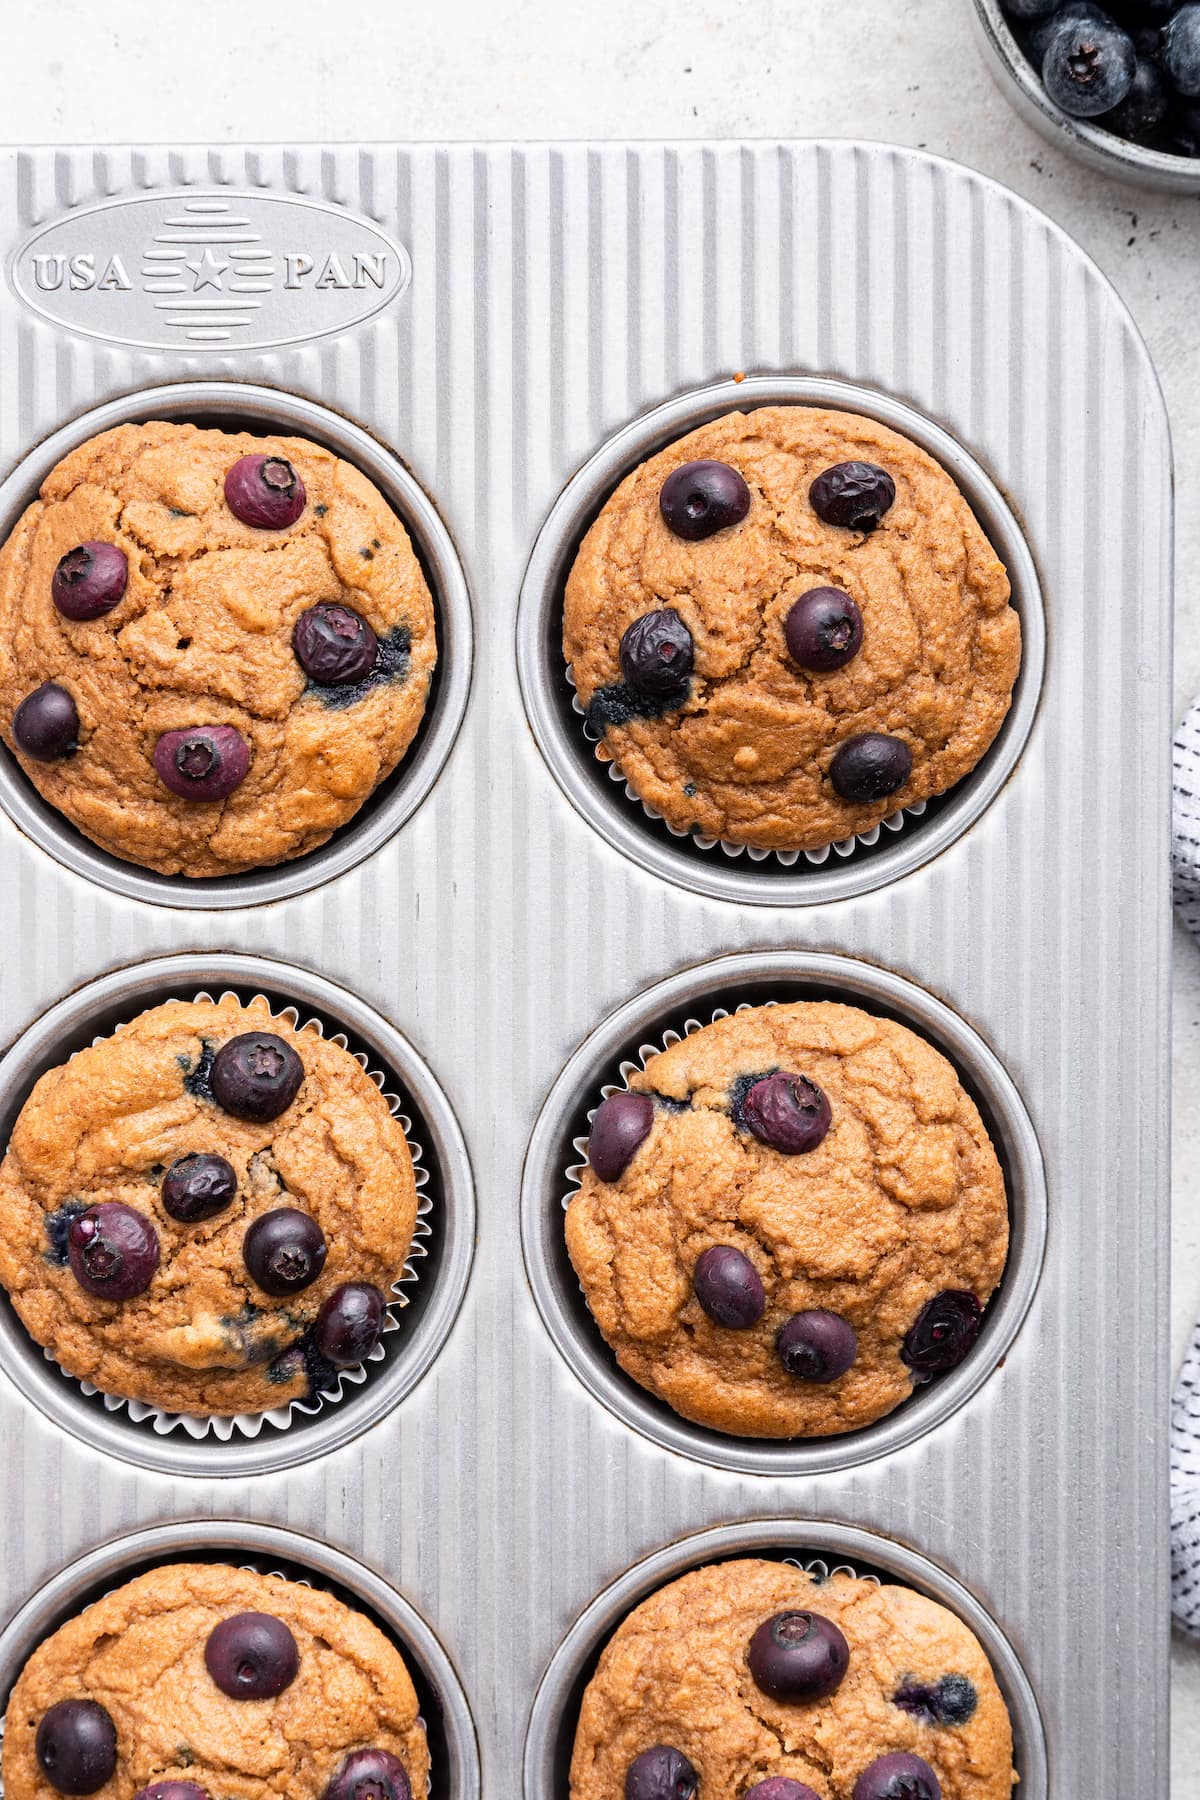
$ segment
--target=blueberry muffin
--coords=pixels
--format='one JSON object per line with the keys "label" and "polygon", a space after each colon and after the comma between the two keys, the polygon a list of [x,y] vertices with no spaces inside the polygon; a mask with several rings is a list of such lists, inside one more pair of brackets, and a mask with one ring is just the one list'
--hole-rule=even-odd
{"label": "blueberry muffin", "polygon": [[35,1651],[16,1680],[5,1718],[2,1764],[4,1800],[52,1800],[59,1794],[96,1794],[100,1800],[363,1800],[425,1800],[430,1755],[413,1685],[400,1653],[369,1620],[325,1593],[275,1577],[213,1564],[160,1567],[127,1583],[63,1625]]}
{"label": "blueberry muffin", "polygon": [[608,500],[584,541],[566,584],[563,647],[589,725],[634,791],[675,829],[775,851],[813,850],[864,832],[904,807],[945,792],[977,765],[1006,718],[1020,661],[1020,629],[1005,570],[952,478],[914,443],[866,417],[797,406],[728,415],[684,437],[635,470]]}
{"label": "blueberry muffin", "polygon": [[741,1559],[693,1571],[652,1595],[631,1613],[610,1640],[584,1695],[571,1765],[570,1800],[1009,1800],[1015,1781],[1011,1724],[989,1663],[975,1637],[953,1613],[911,1590],[838,1574],[820,1584],[788,1563]]}
{"label": "blueberry muffin", "polygon": [[838,1003],[802,1003],[748,1009],[719,1020],[656,1055],[595,1113],[581,1185],[565,1214],[568,1251],[595,1320],[624,1371],[685,1418],[729,1435],[781,1439],[840,1434],[868,1424],[894,1409],[917,1385],[951,1369],[970,1351],[1005,1263],[1009,1229],[1004,1177],[978,1110],[944,1056],[905,1026]]}
{"label": "blueberry muffin", "polygon": [[166,874],[209,878],[283,862],[319,846],[352,816],[403,757],[421,722],[437,657],[432,598],[404,527],[363,474],[328,451],[302,439],[256,437],[158,422],[118,427],[83,444],[54,469],[0,552],[0,733],[41,795],[111,855]]}
{"label": "blueberry muffin", "polygon": [[219,1001],[171,1001],[150,1010],[40,1078],[18,1117],[0,1172],[0,1279],[28,1331],[67,1372],[107,1393],[185,1414],[228,1414],[266,1410],[335,1386],[337,1369],[362,1363],[383,1331],[386,1295],[404,1270],[418,1212],[413,1163],[403,1129],[369,1076],[348,1051],[311,1029],[295,1030],[259,1000],[245,1006],[228,994]]}

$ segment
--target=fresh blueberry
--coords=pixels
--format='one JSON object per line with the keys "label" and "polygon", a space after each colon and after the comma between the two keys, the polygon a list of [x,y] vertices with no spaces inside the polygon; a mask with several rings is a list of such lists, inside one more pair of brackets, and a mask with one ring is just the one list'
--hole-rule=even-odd
{"label": "fresh blueberry", "polygon": [[713,1322],[730,1329],[748,1329],[763,1317],[766,1301],[763,1283],[753,1263],[739,1249],[726,1245],[712,1245],[699,1256],[693,1271],[693,1287],[700,1306]]}
{"label": "fresh blueberry", "polygon": [[297,1052],[275,1033],[257,1031],[238,1035],[224,1043],[214,1057],[210,1076],[213,1095],[218,1105],[233,1116],[258,1123],[267,1122],[279,1116],[292,1104],[304,1079],[304,1066]]}
{"label": "fresh blueberry", "polygon": [[161,1262],[158,1235],[152,1223],[143,1214],[120,1202],[105,1202],[90,1207],[72,1221],[68,1235],[68,1260],[77,1283],[93,1298],[123,1302],[147,1291]]}
{"label": "fresh blueberry", "polygon": [[352,1283],[338,1287],[325,1300],[318,1315],[314,1332],[317,1349],[334,1367],[350,1367],[363,1363],[375,1348],[382,1333],[385,1314],[385,1300],[382,1291],[370,1284]]}
{"label": "fresh blueberry", "polygon": [[35,1742],[36,1757],[43,1774],[56,1791],[69,1795],[88,1795],[96,1792],[108,1782],[115,1772],[117,1757],[117,1738],[113,1720],[102,1706],[91,1700],[64,1700],[50,1707],[38,1726]]}
{"label": "fresh blueberry", "polygon": [[908,744],[896,737],[879,733],[865,733],[847,739],[837,748],[830,765],[830,780],[839,797],[853,804],[871,804],[895,794],[906,784],[911,775],[913,759]]}
{"label": "fresh blueberry", "polygon": [[773,1777],[756,1784],[746,1791],[744,1800],[821,1800],[810,1786],[787,1777]]}
{"label": "fresh blueberry", "polygon": [[279,1299],[307,1289],[320,1275],[326,1262],[327,1246],[323,1232],[315,1219],[297,1209],[284,1207],[273,1210],[257,1218],[247,1231],[243,1246],[243,1259],[250,1276],[264,1292]]}
{"label": "fresh blueberry", "polygon": [[1200,4],[1192,3],[1183,6],[1169,21],[1165,27],[1162,40],[1162,63],[1165,74],[1179,94],[1188,97],[1200,97]]}
{"label": "fresh blueberry", "polygon": [[938,1294],[924,1306],[906,1336],[900,1353],[902,1361],[916,1373],[926,1377],[947,1372],[962,1362],[977,1341],[981,1326],[982,1308],[973,1293],[950,1290]]}
{"label": "fresh blueberry", "polygon": [[649,1134],[653,1124],[654,1106],[650,1096],[619,1091],[601,1102],[592,1121],[588,1145],[588,1160],[600,1181],[615,1182],[625,1170],[639,1146]]}
{"label": "fresh blueberry", "polygon": [[361,1749],[351,1753],[343,1762],[324,1791],[323,1800],[411,1800],[411,1784],[403,1764],[392,1753],[379,1749]]}
{"label": "fresh blueberry", "polygon": [[98,541],[87,541],[66,553],[57,564],[51,583],[52,599],[59,612],[72,621],[91,620],[106,614],[118,605],[126,590],[128,577],[128,558],[116,545]]}
{"label": "fresh blueberry", "polygon": [[303,482],[291,464],[281,456],[253,454],[241,459],[228,470],[225,479],[225,496],[231,511],[244,523],[262,529],[283,529],[295,523],[303,512],[307,500]]}
{"label": "fresh blueberry", "polygon": [[167,1171],[161,1186],[161,1197],[164,1209],[175,1221],[191,1225],[215,1217],[229,1207],[237,1195],[238,1187],[236,1174],[230,1163],[219,1155],[194,1153],[175,1160]]}
{"label": "fresh blueberry", "polygon": [[1163,124],[1169,109],[1169,96],[1157,63],[1151,56],[1138,55],[1134,78],[1126,98],[1111,112],[1102,116],[1098,123],[1123,138],[1137,142],[1149,138]]}
{"label": "fresh blueberry", "polygon": [[241,1701],[275,1698],[285,1691],[295,1679],[299,1668],[299,1652],[291,1630],[274,1615],[248,1611],[220,1622],[208,1637],[203,1656],[210,1677],[225,1696]]}
{"label": "fresh blueberry", "polygon": [[858,1346],[856,1333],[852,1325],[841,1316],[823,1309],[812,1309],[795,1314],[785,1322],[776,1336],[776,1351],[784,1368],[789,1375],[810,1383],[825,1384],[840,1378],[854,1364]]}
{"label": "fresh blueberry", "polygon": [[922,1758],[906,1753],[893,1753],[876,1760],[858,1778],[852,1791],[852,1800],[941,1800],[942,1789],[935,1773]]}
{"label": "fresh blueberry", "polygon": [[625,681],[638,693],[658,697],[682,694],[694,667],[694,644],[690,632],[677,611],[671,608],[662,608],[641,616],[626,629],[620,641],[619,658]]}
{"label": "fresh blueberry", "polygon": [[688,541],[700,541],[741,522],[747,515],[751,502],[750,490],[740,473],[729,465],[714,460],[701,460],[686,464],[675,470],[666,480],[660,493],[660,509],[664,522],[673,534]]}
{"label": "fresh blueberry", "polygon": [[833,1621],[813,1612],[796,1610],[779,1613],[759,1626],[751,1639],[747,1655],[751,1675],[762,1692],[779,1701],[790,1704],[825,1699],[839,1688],[848,1668],[850,1652],[844,1635]]}
{"label": "fresh blueberry", "polygon": [[153,756],[154,765],[160,779],[171,792],[184,800],[199,803],[223,800],[239,786],[250,768],[250,753],[246,742],[234,728],[227,725],[202,725],[164,732],[158,739]]}
{"label": "fresh blueberry", "polygon": [[640,1753],[628,1767],[625,1780],[625,1800],[692,1800],[698,1789],[698,1780],[694,1767],[681,1752],[671,1746],[659,1745]]}
{"label": "fresh blueberry", "polygon": [[1042,75],[1048,96],[1073,117],[1093,118],[1110,111],[1123,102],[1132,87],[1137,56],[1130,36],[1112,21],[1103,17],[1094,21],[1088,18],[1065,21],[1051,36],[1043,58]]}
{"label": "fresh blueberry", "polygon": [[1066,4],[1061,6],[1049,17],[1033,25],[1029,38],[1029,51],[1032,59],[1040,70],[1051,41],[1061,26],[1067,23],[1089,21],[1106,21],[1109,16],[1095,0],[1067,0]]}
{"label": "fresh blueberry", "polygon": [[14,714],[12,724],[13,739],[18,750],[35,761],[50,762],[71,754],[78,749],[79,719],[75,701],[67,690],[59,684],[48,681],[34,690],[21,701]]}
{"label": "fresh blueberry", "polygon": [[810,501],[816,513],[825,523],[864,532],[873,531],[896,500],[896,489],[892,477],[881,467],[862,461],[849,461],[824,470],[810,486]]}
{"label": "fresh blueberry", "polygon": [[893,1696],[893,1704],[899,1709],[928,1723],[949,1727],[965,1725],[974,1716],[978,1703],[977,1689],[969,1679],[959,1674],[949,1674],[942,1677],[934,1684],[921,1683],[910,1677],[906,1678]]}
{"label": "fresh blueberry", "polygon": [[320,602],[298,615],[292,634],[293,651],[305,675],[313,682],[323,686],[340,686],[364,681],[375,665],[380,642],[369,623],[355,610],[339,603]]}
{"label": "fresh blueberry", "polygon": [[822,673],[841,669],[857,655],[863,640],[863,619],[859,607],[850,596],[835,588],[823,587],[809,590],[792,605],[785,620],[784,633],[789,656],[803,669]]}
{"label": "fresh blueberry", "polygon": [[816,1149],[826,1136],[832,1121],[830,1102],[824,1091],[806,1076],[779,1071],[753,1083],[742,1100],[740,1110],[742,1122],[751,1133],[762,1142],[784,1154],[804,1154]]}
{"label": "fresh blueberry", "polygon": [[167,1781],[154,1783],[140,1790],[134,1800],[211,1800],[206,1790],[191,1781]]}

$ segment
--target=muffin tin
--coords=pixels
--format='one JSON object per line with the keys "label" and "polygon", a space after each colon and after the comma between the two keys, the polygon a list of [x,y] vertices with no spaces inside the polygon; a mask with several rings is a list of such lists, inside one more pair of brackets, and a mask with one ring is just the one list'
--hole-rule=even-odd
{"label": "muffin tin", "polygon": [[[824,1556],[915,1582],[962,1612],[991,1653],[1015,1719],[1024,1794],[1166,1793],[1166,1000],[1171,476],[1163,405],[1142,345],[1107,283],[1055,226],[1003,189],[921,153],[860,144],[13,151],[0,160],[0,457],[5,522],[61,450],[116,417],[233,417],[306,432],[363,464],[412,527],[437,594],[443,658],[431,720],[390,786],[322,852],[265,874],[194,886],[111,864],[35,807],[12,764],[0,767],[0,928],[6,945],[0,1091],[7,1118],[41,1068],[164,993],[222,985],[296,1001],[394,1071],[438,1182],[440,1269],[381,1372],[316,1419],[250,1440],[160,1436],[81,1398],[2,1319],[0,1410],[7,1474],[0,1683],[64,1612],[149,1559],[211,1551],[294,1562],[359,1593],[421,1659],[420,1619],[445,1643],[475,1721],[440,1765],[437,1794],[559,1800],[574,1694],[598,1643],[651,1585],[702,1559],[747,1551]],[[972,779],[871,849],[791,870],[677,843],[593,764],[553,653],[555,595],[571,545],[628,463],[713,412],[782,397],[834,400],[899,424],[949,463],[1011,567],[1026,630],[1025,669],[1009,726]],[[720,1006],[832,989],[913,1023],[947,1050],[994,1125],[1013,1195],[1014,1251],[982,1341],[962,1370],[865,1434],[741,1459],[607,1389],[557,1242],[569,1141],[623,1056]],[[192,203],[236,205],[273,252],[275,272],[244,350],[228,332],[172,343],[136,273],[153,223]],[[332,208],[349,280],[358,218],[366,246],[395,241],[409,260],[386,305],[305,279]],[[52,318],[20,297],[56,243],[85,258],[75,290],[64,259]],[[131,285],[110,318],[98,276],[119,255]],[[452,1672],[427,1657],[429,1684],[465,1720]]]}

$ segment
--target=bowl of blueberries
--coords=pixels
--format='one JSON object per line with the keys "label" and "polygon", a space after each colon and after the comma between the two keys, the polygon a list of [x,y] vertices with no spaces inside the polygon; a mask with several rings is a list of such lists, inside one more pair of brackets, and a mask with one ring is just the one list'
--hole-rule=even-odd
{"label": "bowl of blueberries", "polygon": [[997,78],[1020,112],[1040,131],[1094,166],[1141,184],[1183,192],[1200,192],[1200,0],[1047,0],[975,0],[976,11]]}

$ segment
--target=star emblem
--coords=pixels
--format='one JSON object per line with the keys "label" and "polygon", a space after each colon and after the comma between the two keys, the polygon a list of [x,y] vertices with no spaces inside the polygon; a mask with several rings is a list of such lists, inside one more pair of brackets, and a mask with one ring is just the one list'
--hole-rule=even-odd
{"label": "star emblem", "polygon": [[194,273],[193,291],[198,291],[211,286],[220,291],[223,285],[221,278],[223,272],[229,268],[229,262],[216,259],[211,247],[207,245],[199,259],[186,259],[185,266]]}

